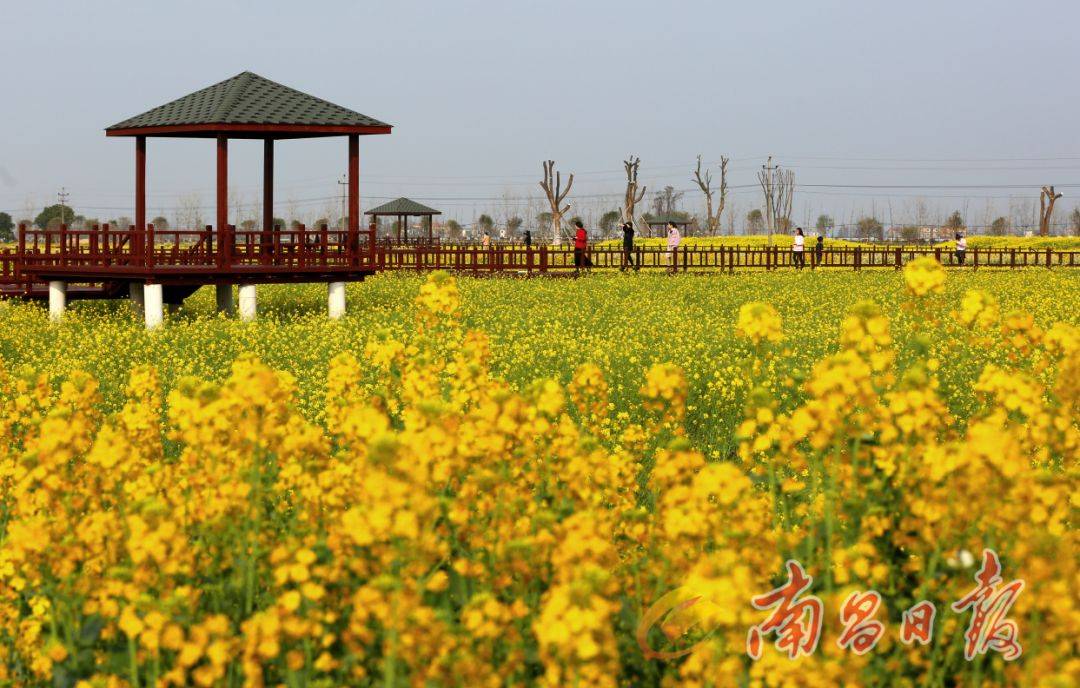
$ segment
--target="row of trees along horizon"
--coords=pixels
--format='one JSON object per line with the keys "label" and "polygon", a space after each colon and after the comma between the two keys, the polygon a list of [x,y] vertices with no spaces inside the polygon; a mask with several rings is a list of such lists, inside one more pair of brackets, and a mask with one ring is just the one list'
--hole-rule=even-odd
{"label": "row of trees along horizon", "polygon": [[[712,171],[703,165],[699,154],[691,179],[702,193],[705,214],[692,214],[679,207],[686,193],[669,185],[652,194],[647,212],[639,214],[636,207],[644,200],[647,187],[637,182],[641,159],[631,155],[623,161],[626,178],[622,207],[590,214],[587,225],[602,238],[616,235],[623,220],[633,221],[640,235],[650,235],[649,222],[661,224],[669,219],[689,224],[689,234],[713,236],[722,234],[724,209],[728,209],[728,235],[734,235],[734,208],[727,207],[727,157],[720,156],[719,185],[713,183]],[[877,240],[931,241],[949,238],[960,231],[1002,236],[1018,233],[1036,226],[1013,222],[1008,216],[998,216],[984,225],[969,224],[957,209],[943,223],[929,222],[923,216],[910,223],[886,225],[872,212],[840,225],[828,214],[819,214],[813,227],[803,227],[804,232],[836,237]],[[516,240],[527,230],[532,232],[534,240],[567,236],[580,215],[568,216],[571,206],[567,202],[575,176],[569,173],[565,186],[553,160],[543,161],[543,178],[540,182],[550,209],[537,213],[528,229],[521,215],[508,215],[500,226],[490,214],[481,213],[468,228],[453,218],[432,227],[439,236],[452,239],[489,234]],[[744,218],[743,235],[792,233],[797,225],[792,219],[793,200],[796,189],[794,171],[773,164],[771,156],[757,175],[762,194],[762,207],[751,209]],[[45,207],[32,221],[25,219],[15,223],[7,212],[0,212],[0,241],[15,241],[14,226],[25,224],[48,230],[66,224],[75,230],[105,223],[79,214],[70,206],[56,204]],[[1064,223],[1052,223],[1055,202],[1063,196],[1051,185],[1040,190],[1037,224],[1039,236],[1050,236],[1052,227],[1080,237],[1080,206],[1073,209]],[[347,216],[316,218],[308,227],[315,229],[325,225],[335,228],[347,227]],[[302,225],[299,219],[273,218],[272,226],[293,229]],[[261,229],[261,220],[249,218],[239,221],[238,228],[244,232]],[[400,236],[399,220],[383,223],[382,234]],[[119,217],[106,221],[112,226],[125,229],[133,223],[130,217]],[[159,215],[149,222],[157,229],[166,231],[171,227],[167,218]],[[406,225],[404,231],[426,232],[426,228]]]}
{"label": "row of trees along horizon", "polygon": [[[960,211],[956,209],[942,224],[905,224],[888,227],[879,219],[871,215],[862,216],[852,224],[838,225],[829,214],[820,214],[812,227],[802,227],[806,233],[874,240],[897,239],[910,242],[946,239],[961,231],[996,236],[1014,235],[1014,223],[1005,216],[996,217],[989,226],[969,226]],[[16,223],[8,213],[0,211],[0,241],[13,243],[17,238],[15,231],[19,224],[44,229],[56,229],[61,227],[61,214],[70,228],[80,230],[106,222],[76,213],[72,208],[56,204],[45,208],[32,220],[24,219]],[[514,215],[499,223],[488,213],[480,214],[471,227],[473,236],[492,235],[510,239],[522,237],[526,229],[532,232],[535,241],[540,241],[552,222],[552,213],[545,211],[535,216],[533,225],[526,227],[523,217]],[[647,222],[671,219],[690,223],[690,234],[715,235],[724,232],[709,232],[696,216],[676,207],[681,194],[669,187],[658,194],[653,209],[640,217]],[[602,213],[592,226],[592,231],[602,237],[615,237],[619,232],[623,216],[622,210],[613,209]],[[767,233],[765,214],[757,207],[746,213],[742,235],[759,235]],[[455,219],[433,225],[436,235],[446,238],[463,238],[468,234],[467,227]],[[1080,237],[1080,206],[1069,213],[1065,232]],[[797,225],[788,218],[777,218],[776,233],[791,233]],[[325,224],[333,228],[345,226],[341,219],[319,218],[308,227],[318,228]],[[168,231],[172,224],[163,216],[156,216],[150,222],[157,230]],[[274,227],[297,229],[301,221],[273,218]],[[399,223],[395,220],[380,227],[380,234],[396,237]],[[134,222],[128,217],[119,217],[107,221],[112,227],[126,228]],[[239,227],[242,231],[257,231],[262,224],[254,220],[244,220]],[[426,232],[426,228],[415,225],[408,227],[415,234]],[[578,220],[583,218],[573,215],[566,223],[567,230]]]}

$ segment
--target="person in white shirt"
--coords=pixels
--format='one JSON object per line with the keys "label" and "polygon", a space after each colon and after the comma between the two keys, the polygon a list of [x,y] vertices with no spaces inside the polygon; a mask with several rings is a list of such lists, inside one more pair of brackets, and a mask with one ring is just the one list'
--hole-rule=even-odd
{"label": "person in white shirt", "polygon": [[965,262],[967,243],[966,239],[962,234],[958,233],[956,235],[955,252],[956,260],[962,266]]}
{"label": "person in white shirt", "polygon": [[793,260],[793,264],[796,269],[802,269],[805,265],[805,237],[802,228],[796,228],[795,236],[793,238],[793,245],[792,250]]}
{"label": "person in white shirt", "polygon": [[669,220],[668,224],[667,247],[669,265],[670,265],[673,272],[677,269],[676,262],[676,251],[681,242],[681,235],[675,223]]}

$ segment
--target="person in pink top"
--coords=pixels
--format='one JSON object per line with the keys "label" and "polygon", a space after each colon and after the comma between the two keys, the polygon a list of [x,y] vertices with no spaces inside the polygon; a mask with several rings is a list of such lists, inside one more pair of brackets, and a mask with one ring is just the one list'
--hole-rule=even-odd
{"label": "person in pink top", "polygon": [[792,264],[797,269],[801,269],[805,267],[805,237],[802,228],[797,227],[793,238],[792,255]]}
{"label": "person in pink top", "polygon": [[673,221],[669,221],[668,226],[667,243],[668,261],[672,271],[676,271],[676,261],[677,249],[681,242],[681,235],[676,225]]}

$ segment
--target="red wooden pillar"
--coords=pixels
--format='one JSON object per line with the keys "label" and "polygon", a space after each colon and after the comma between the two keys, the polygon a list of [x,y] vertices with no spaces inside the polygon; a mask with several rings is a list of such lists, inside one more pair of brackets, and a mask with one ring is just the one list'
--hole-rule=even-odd
{"label": "red wooden pillar", "polygon": [[135,177],[135,210],[136,242],[132,249],[133,253],[137,255],[141,248],[141,233],[146,230],[145,204],[146,198],[145,178],[146,148],[146,136],[136,136]]}
{"label": "red wooden pillar", "polygon": [[263,202],[263,227],[264,231],[268,232],[273,230],[273,208],[274,164],[274,140],[268,137],[264,139]]}
{"label": "red wooden pillar", "polygon": [[224,267],[226,252],[227,237],[228,205],[228,139],[223,135],[219,134],[217,138],[216,150],[217,154],[216,165],[216,228],[218,236],[218,264]]}
{"label": "red wooden pillar", "polygon": [[348,225],[349,231],[359,231],[359,136],[351,133],[348,137]]}

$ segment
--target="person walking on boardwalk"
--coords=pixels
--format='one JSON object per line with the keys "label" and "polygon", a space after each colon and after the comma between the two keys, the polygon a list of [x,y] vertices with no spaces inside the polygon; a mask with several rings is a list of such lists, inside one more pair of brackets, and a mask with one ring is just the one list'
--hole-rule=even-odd
{"label": "person walking on boardwalk", "polygon": [[526,248],[530,248],[532,244],[532,235],[530,230],[526,230],[524,233],[524,244]]}
{"label": "person walking on boardwalk", "polygon": [[963,234],[957,233],[955,236],[956,241],[955,246],[955,254],[958,265],[964,265],[966,256],[967,242]]}
{"label": "person walking on boardwalk", "polygon": [[579,270],[583,267],[591,267],[591,263],[586,254],[587,244],[587,233],[581,220],[575,220],[574,224],[576,228],[574,242],[574,264],[576,269]]}
{"label": "person walking on boardwalk", "polygon": [[824,236],[819,233],[816,239],[815,249],[814,247],[815,257],[814,266],[820,266],[822,261],[824,245]]}
{"label": "person walking on boardwalk", "polygon": [[677,250],[681,242],[681,235],[674,221],[668,221],[667,247],[668,260],[672,273],[677,270],[676,262],[677,258]]}
{"label": "person walking on boardwalk", "polygon": [[805,265],[805,236],[801,227],[797,227],[793,238],[792,255],[792,263],[795,268],[801,270]]}
{"label": "person walking on boardwalk", "polygon": [[623,237],[622,250],[622,256],[623,260],[620,270],[624,272],[628,265],[634,267],[635,271],[640,268],[640,265],[635,265],[633,260],[634,240],[634,231],[632,223],[628,222],[624,222],[622,226]]}

